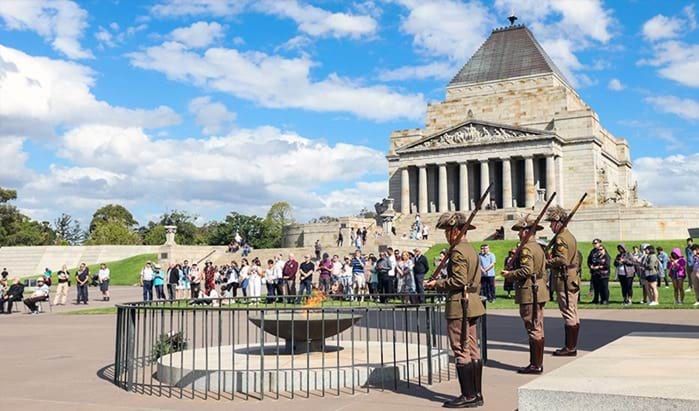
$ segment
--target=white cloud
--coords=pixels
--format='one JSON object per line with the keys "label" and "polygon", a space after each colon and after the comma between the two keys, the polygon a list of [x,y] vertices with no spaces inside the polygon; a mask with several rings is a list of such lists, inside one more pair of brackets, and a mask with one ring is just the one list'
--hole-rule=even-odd
{"label": "white cloud", "polygon": [[492,27],[493,21],[488,12],[487,8],[477,1],[463,2],[451,0],[440,0],[432,2],[425,2],[418,0],[398,0],[398,2],[409,10],[409,14],[401,21],[401,29],[413,37],[413,44],[421,51],[432,56],[444,57],[462,62],[469,58],[483,42],[488,31]]}
{"label": "white cloud", "polygon": [[88,67],[72,62],[32,56],[18,50],[0,46],[0,89],[5,94],[14,98],[0,98],[0,136],[12,135],[26,137],[33,137],[51,135],[55,126],[72,126],[89,123],[98,123],[125,126],[161,127],[179,123],[179,116],[167,107],[161,106],[153,110],[132,109],[115,106],[99,100],[92,94],[91,90],[95,83],[95,73]]}
{"label": "white cloud", "polygon": [[0,137],[0,162],[3,164],[0,168],[0,187],[11,188],[16,186],[31,179],[33,173],[25,167],[28,157],[27,153],[23,151],[23,147],[24,139],[16,137]]}
{"label": "white cloud", "polygon": [[625,87],[619,79],[614,78],[609,81],[608,86],[609,89],[615,91],[620,91],[624,89]]}
{"label": "white cloud", "polygon": [[653,105],[655,109],[662,112],[671,113],[686,119],[693,120],[699,120],[699,101],[686,98],[685,99],[674,96],[666,95],[668,96],[654,96],[645,98],[645,101]]}
{"label": "white cloud", "polygon": [[448,80],[452,78],[458,69],[455,65],[447,62],[436,62],[418,66],[405,66],[390,70],[384,70],[379,72],[378,78],[382,81],[400,81],[412,79],[427,79]]}
{"label": "white cloud", "polygon": [[210,97],[198,97],[189,102],[188,108],[191,113],[195,115],[196,123],[204,127],[203,134],[219,134],[235,120],[236,114],[227,110],[226,106],[221,103],[211,102]]}
{"label": "white cloud", "polygon": [[683,8],[683,16],[673,16],[669,17],[659,14],[646,21],[642,27],[642,31],[645,38],[650,41],[654,41],[678,38],[682,36],[683,32],[696,29],[697,25],[696,17],[693,4]]}
{"label": "white cloud", "polygon": [[280,1],[276,0],[262,0],[255,3],[255,9],[265,13],[292,19],[298,24],[299,30],[311,36],[318,37],[328,36],[333,37],[345,37],[358,38],[373,35],[377,29],[377,22],[373,17],[366,15],[357,15],[346,13],[332,12],[307,4],[302,4],[295,0]]}
{"label": "white cloud", "polygon": [[200,48],[205,47],[221,39],[224,35],[224,31],[223,26],[216,22],[209,23],[201,21],[192,24],[188,27],[184,27],[173,30],[170,35],[172,39],[185,45],[191,48]]}
{"label": "white cloud", "polygon": [[[66,211],[77,215],[90,213],[102,203],[117,202],[139,209],[162,203],[163,193],[167,193],[168,205],[211,217],[211,210],[234,208],[242,212],[266,210],[273,201],[289,200],[295,208],[298,216],[314,217],[324,214],[336,215],[354,213],[365,206],[369,207],[385,195],[386,183],[351,183],[369,177],[385,174],[386,161],[382,152],[363,146],[340,143],[332,145],[271,127],[232,130],[228,135],[195,139],[155,139],[136,126],[129,128],[90,125],[71,129],[62,137],[58,154],[67,164],[61,166],[53,165],[45,172],[35,175],[19,188],[20,205],[27,209],[36,209],[49,202],[62,205],[55,213]],[[16,155],[20,148],[7,149],[4,144],[0,150],[0,162]]]}
{"label": "white cloud", "polygon": [[192,15],[211,15],[219,17],[229,17],[240,13],[249,2],[245,0],[163,0],[151,8],[151,12],[157,16],[164,17],[174,17]]}
{"label": "white cloud", "polygon": [[682,19],[675,17],[667,17],[661,14],[659,14],[644,23],[642,30],[644,36],[647,40],[654,41],[665,39],[675,38],[679,36],[683,30],[684,22]]}
{"label": "white cloud", "polygon": [[654,46],[654,50],[655,54],[653,58],[639,61],[639,65],[651,65],[661,68],[657,71],[661,76],[675,81],[681,84],[692,87],[699,87],[699,76],[695,73],[699,73],[699,44],[690,44],[674,40],[659,43]]}
{"label": "white cloud", "polygon": [[269,55],[262,52],[240,52],[236,49],[218,48],[207,49],[201,54],[186,49],[177,42],[168,42],[129,55],[132,64],[137,67],[162,72],[170,79],[188,82],[256,102],[262,106],[274,108],[297,108],[322,112],[349,112],[363,118],[381,121],[401,118],[418,119],[424,114],[425,100],[421,94],[403,95],[381,85],[368,86],[334,73],[319,81],[311,81],[310,70],[316,63],[305,56],[289,59],[276,55]]}
{"label": "white cloud", "polygon": [[99,48],[103,49],[106,47],[113,48],[123,43],[130,37],[141,31],[145,30],[148,27],[147,24],[140,24],[128,27],[124,30],[120,30],[120,26],[115,22],[111,22],[108,27],[100,26],[98,30],[94,35],[99,44]]}
{"label": "white cloud", "polygon": [[[699,153],[688,155],[674,155],[666,157],[645,157],[634,160],[633,175],[638,182],[640,197],[648,200],[655,205],[695,206],[699,205],[699,197],[691,190],[681,188],[696,186],[696,175],[699,175]],[[675,188],[668,190],[668,184]]]}
{"label": "white cloud", "polygon": [[82,48],[79,41],[87,25],[88,13],[74,2],[66,0],[25,0],[21,1],[0,1],[0,16],[9,30],[30,30],[35,32],[51,43],[52,47],[72,59],[93,58],[91,51]]}

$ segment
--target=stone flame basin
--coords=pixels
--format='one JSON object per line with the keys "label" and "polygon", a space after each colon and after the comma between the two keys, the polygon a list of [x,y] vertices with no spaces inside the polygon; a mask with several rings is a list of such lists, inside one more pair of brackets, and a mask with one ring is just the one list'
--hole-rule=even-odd
{"label": "stone flame basin", "polygon": [[[285,353],[291,353],[313,351],[327,351],[332,348],[327,345],[323,348],[323,341],[338,334],[350,328],[364,316],[360,311],[355,313],[307,311],[303,310],[292,313],[288,312],[270,312],[264,314],[264,325],[261,314],[251,314],[248,320],[266,332],[285,340]],[[341,349],[340,347],[331,347],[334,349]]]}

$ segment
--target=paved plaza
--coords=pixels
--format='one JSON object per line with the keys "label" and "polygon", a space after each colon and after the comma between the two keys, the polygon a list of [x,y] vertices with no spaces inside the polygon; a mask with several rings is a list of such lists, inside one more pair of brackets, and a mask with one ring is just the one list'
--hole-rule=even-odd
{"label": "paved plaza", "polygon": [[[115,315],[65,315],[66,311],[85,308],[81,306],[54,307],[53,312],[34,316],[23,313],[0,317],[0,365],[0,385],[3,389],[3,409],[41,410],[49,408],[53,410],[182,409],[231,409],[231,400],[196,400],[154,397],[126,392],[110,383],[114,353]],[[491,310],[488,316],[489,346],[489,361],[484,377],[485,410],[515,410],[517,405],[517,388],[537,377],[517,375],[514,370],[528,361],[526,334],[515,310]],[[368,394],[349,395],[273,400],[234,400],[236,410],[261,410],[282,406],[288,411],[315,409],[334,410],[396,410],[441,408],[441,401],[458,392],[456,379],[430,386],[402,388],[398,392],[375,390]],[[695,332],[699,330],[699,316],[694,310],[584,310],[580,346],[582,356],[630,332]],[[552,307],[546,310],[546,354],[544,366],[548,373],[574,359],[551,357],[549,353],[563,343],[562,323],[557,311]],[[138,300],[141,289],[130,287],[114,287],[111,302],[92,301],[87,308],[104,307],[118,302]],[[670,346],[657,346],[658,352],[674,349]]]}

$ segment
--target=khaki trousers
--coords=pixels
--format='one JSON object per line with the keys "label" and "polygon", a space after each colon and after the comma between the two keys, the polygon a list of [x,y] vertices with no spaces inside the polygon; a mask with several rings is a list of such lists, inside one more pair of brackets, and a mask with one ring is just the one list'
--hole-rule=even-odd
{"label": "khaki trousers", "polygon": [[568,292],[568,297],[569,305],[570,306],[566,307],[566,303],[565,290],[557,291],[557,302],[566,326],[574,326],[580,323],[577,307],[579,290],[578,292]]}
{"label": "khaki trousers", "polygon": [[59,303],[63,305],[66,303],[68,291],[69,287],[67,282],[63,282],[65,283],[59,283],[57,286],[56,294],[55,295],[53,305],[58,305]]}
{"label": "khaki trousers", "polygon": [[466,347],[463,347],[461,343],[461,337],[462,319],[447,320],[447,329],[449,341],[457,363],[460,364],[465,364],[469,363],[473,360],[480,360],[480,351],[478,346],[477,327],[476,328],[477,318],[467,319],[468,320],[468,330],[467,334]]}
{"label": "khaki trousers", "polygon": [[526,330],[530,339],[540,340],[540,339],[544,338],[544,309],[545,303],[538,303],[537,316],[533,319],[533,310],[534,304],[520,304],[520,317],[522,318]]}

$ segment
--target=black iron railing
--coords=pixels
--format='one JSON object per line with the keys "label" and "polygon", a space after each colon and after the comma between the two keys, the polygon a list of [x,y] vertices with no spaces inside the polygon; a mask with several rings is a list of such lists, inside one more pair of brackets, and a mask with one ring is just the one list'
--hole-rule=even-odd
{"label": "black iron railing", "polygon": [[[454,373],[446,331],[443,296],[429,294],[423,304],[405,304],[401,295],[382,295],[351,299],[329,299],[312,308],[296,303],[304,297],[294,296],[278,297],[267,305],[263,298],[243,297],[196,301],[186,300],[141,302],[117,305],[114,383],[126,390],[149,395],[184,398],[249,399],[309,397],[383,389],[398,389],[399,384],[429,384],[451,379]],[[483,359],[487,359],[485,317],[478,325]]]}

